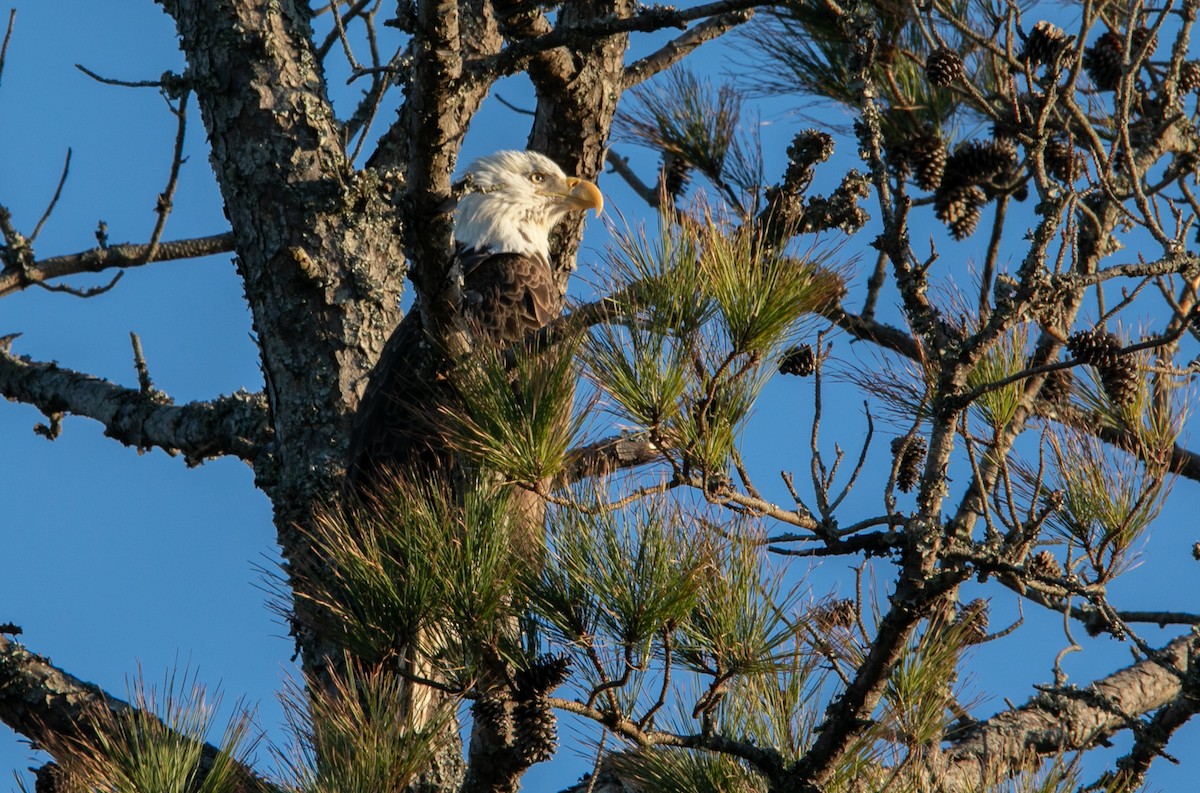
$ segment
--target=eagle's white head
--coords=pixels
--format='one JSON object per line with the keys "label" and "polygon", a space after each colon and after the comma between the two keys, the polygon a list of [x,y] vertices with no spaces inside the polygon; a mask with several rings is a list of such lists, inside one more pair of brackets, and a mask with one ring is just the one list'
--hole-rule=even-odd
{"label": "eagle's white head", "polygon": [[595,184],[579,178],[566,176],[560,167],[544,155],[534,151],[498,151],[478,159],[468,167],[469,191],[459,199],[455,212],[454,236],[456,243],[468,249],[539,256],[545,261],[549,261],[549,234],[556,223],[569,212],[594,209],[598,215],[603,206],[603,198]]}

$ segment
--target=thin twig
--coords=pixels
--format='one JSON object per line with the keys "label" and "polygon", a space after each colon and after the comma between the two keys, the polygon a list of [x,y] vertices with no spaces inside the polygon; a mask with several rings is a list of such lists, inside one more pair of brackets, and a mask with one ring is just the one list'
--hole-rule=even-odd
{"label": "thin twig", "polygon": [[77,288],[64,284],[50,284],[39,281],[32,282],[38,287],[46,291],[66,294],[85,299],[92,298],[106,293],[114,288],[124,275],[123,271],[115,274],[109,282],[103,285],[85,288]]}
{"label": "thin twig", "polygon": [[984,268],[980,278],[980,290],[978,308],[980,317],[985,318],[989,315],[990,298],[1000,246],[1005,226],[1006,214],[1009,198],[1008,194],[1004,194],[997,199],[993,224],[984,261]]}
{"label": "thin twig", "polygon": [[657,208],[661,202],[658,192],[641,180],[628,164],[628,159],[620,156],[610,148],[606,154],[606,162],[629,186],[636,193],[652,208]]}
{"label": "thin twig", "polygon": [[874,432],[873,420],[869,408],[869,403],[864,402],[867,424],[867,431],[864,438],[859,458],[854,469],[842,491],[831,503],[829,507],[831,512],[837,509],[840,504],[851,491],[864,468],[867,455]]}
{"label": "thin twig", "polygon": [[363,68],[358,62],[354,55],[343,25],[341,14],[332,13],[334,27],[334,31],[342,44],[344,53],[351,68],[354,72],[359,72]]}
{"label": "thin twig", "polygon": [[598,741],[596,756],[585,793],[594,793],[595,786],[599,777],[601,764],[605,754],[605,747],[607,736],[609,732],[606,728],[602,728],[600,737]]}
{"label": "thin twig", "polygon": [[6,31],[2,45],[0,45],[0,78],[2,78],[8,47],[12,37],[15,23],[16,9],[10,9]]}
{"label": "thin twig", "polygon": [[64,163],[63,169],[55,191],[50,201],[30,236],[28,237],[27,242],[31,244],[36,240],[46,222],[52,213],[59,199],[68,176],[72,153],[72,149],[68,148]]}
{"label": "thin twig", "polygon": [[173,200],[183,159],[183,151],[186,128],[186,106],[191,91],[185,88],[178,99],[178,109],[171,108],[177,119],[177,130],[168,182],[156,205],[157,220],[147,247],[143,264],[150,261],[155,257],[166,222],[173,206]]}
{"label": "thin twig", "polygon": [[[496,100],[505,107],[519,114],[529,116],[535,116],[535,111],[521,107],[505,99],[505,98],[497,92],[492,95]],[[612,157],[611,149],[607,156]]]}
{"label": "thin twig", "polygon": [[140,339],[137,333],[130,331],[130,337],[134,358],[134,362],[139,384],[139,388],[142,394],[148,396],[152,394],[155,390],[144,355]]}
{"label": "thin twig", "polygon": [[103,84],[122,87],[141,88],[164,88],[162,79],[154,80],[128,81],[104,77],[82,65],[77,63],[76,68],[94,80]]}
{"label": "thin twig", "polygon": [[[358,0],[349,6],[345,14],[340,17],[340,25],[336,23],[333,28],[316,51],[316,60],[323,61],[332,47],[333,43],[339,39],[339,30],[344,30],[344,26],[358,16],[372,0]],[[331,4],[332,15],[337,16],[337,6],[341,4],[336,2]]]}
{"label": "thin twig", "polygon": [[[77,291],[46,284],[48,280],[76,274],[99,272],[109,269],[141,266],[152,261],[168,261],[201,257],[234,250],[234,234],[228,232],[212,236],[161,243],[154,257],[147,257],[148,245],[142,244],[105,245],[78,253],[48,258],[34,262],[23,268],[8,267],[0,272],[0,298],[35,284],[52,291]],[[0,222],[4,218],[0,212]]]}
{"label": "thin twig", "polygon": [[637,723],[639,728],[644,730],[653,723],[653,715],[664,706],[668,694],[671,675],[671,630],[664,626],[662,630],[664,657],[664,663],[662,675],[662,682],[658,698]]}

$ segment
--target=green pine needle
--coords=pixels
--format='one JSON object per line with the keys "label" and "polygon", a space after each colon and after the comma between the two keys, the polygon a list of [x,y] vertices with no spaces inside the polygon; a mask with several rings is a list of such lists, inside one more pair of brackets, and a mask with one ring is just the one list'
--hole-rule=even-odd
{"label": "green pine needle", "polygon": [[482,349],[452,375],[459,401],[441,408],[441,422],[450,445],[483,467],[500,473],[510,480],[530,487],[561,472],[569,452],[581,437],[587,411],[572,413],[577,374],[574,357],[579,342],[573,339],[558,339],[553,347],[543,350],[528,350],[519,346],[509,351]]}
{"label": "green pine needle", "polygon": [[[711,576],[701,598],[681,626],[683,643],[676,654],[685,665],[705,675],[740,675],[778,672],[789,663],[789,654],[784,650],[796,635],[797,627],[786,615],[797,613],[797,590],[784,591],[782,575],[768,576],[759,545],[746,539],[727,543],[713,566],[720,574]],[[739,537],[749,536],[754,533],[747,529],[732,532]]]}
{"label": "green pine needle", "polygon": [[732,756],[700,750],[661,747],[646,747],[610,755],[608,762],[624,783],[638,793],[765,793],[768,789],[765,779]]}
{"label": "green pine needle", "polygon": [[221,697],[208,697],[205,688],[186,675],[177,682],[175,672],[169,673],[160,692],[138,677],[130,693],[130,707],[113,710],[102,704],[84,715],[90,735],[88,739],[59,736],[42,741],[59,762],[66,777],[67,790],[94,793],[231,793],[245,788],[245,763],[254,743],[250,738],[251,716],[240,708],[227,724],[215,759],[209,764],[203,757],[205,741],[214,724]]}
{"label": "green pine needle", "polygon": [[417,484],[396,476],[389,490],[364,504],[324,512],[309,532],[314,559],[323,560],[320,575],[305,576],[297,594],[328,635],[361,658],[380,659],[413,641],[436,643],[422,650],[431,655],[447,653],[446,642],[455,642],[455,657],[474,640],[494,637],[497,625],[506,619],[520,565],[516,559],[521,550],[512,540],[512,491],[485,480],[463,481],[454,486],[433,475]]}
{"label": "green pine needle", "polygon": [[725,85],[715,88],[710,81],[699,78],[694,72],[682,67],[675,67],[664,73],[659,79],[632,89],[627,95],[614,121],[616,137],[637,142],[670,154],[712,179],[719,179],[725,168],[726,158],[735,143],[743,96],[733,86]]}
{"label": "green pine needle", "polygon": [[548,545],[544,566],[530,583],[530,604],[538,615],[566,642],[579,642],[592,635],[602,635],[615,645],[643,648],[664,630],[680,622],[692,610],[714,568],[714,549],[665,498],[647,498],[620,509],[606,508],[602,499],[595,508],[584,505],[552,508],[548,514]]}
{"label": "green pine needle", "polygon": [[303,686],[293,683],[281,694],[285,716],[294,741],[289,750],[276,752],[286,780],[284,789],[293,793],[372,793],[405,790],[428,765],[428,761],[445,739],[445,728],[454,714],[453,705],[443,705],[416,727],[417,709],[413,707],[408,683],[384,667],[358,668],[352,659],[346,658],[344,674],[335,674],[326,679]]}

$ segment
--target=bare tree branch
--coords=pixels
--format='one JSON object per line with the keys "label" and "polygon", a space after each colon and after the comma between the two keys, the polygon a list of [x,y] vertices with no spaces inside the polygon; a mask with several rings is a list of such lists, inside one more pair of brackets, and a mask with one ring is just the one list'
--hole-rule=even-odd
{"label": "bare tree branch", "polygon": [[690,30],[672,40],[658,50],[629,65],[625,70],[624,89],[627,90],[677,63],[701,45],[722,35],[752,19],[754,12],[752,7],[718,15],[705,20]]}
{"label": "bare tree branch", "polygon": [[1053,690],[1039,694],[1020,707],[1000,713],[974,727],[947,751],[946,789],[968,790],[1030,767],[1043,758],[1095,746],[1112,734],[1127,727],[1130,719],[1174,703],[1183,691],[1179,674],[1164,668],[1163,663],[1169,663],[1178,669],[1185,669],[1200,645],[1200,634],[1193,632],[1170,643],[1163,650],[1158,661],[1144,660],[1095,682],[1081,691],[1069,692]]}
{"label": "bare tree branch", "polygon": [[33,263],[23,270],[10,267],[0,270],[0,298],[33,285],[76,274],[101,272],[111,268],[131,268],[150,263],[195,258],[232,251],[234,247],[233,233],[227,232],[213,236],[159,243],[152,259],[147,259],[147,254],[151,252],[151,245],[129,243],[99,247],[74,254],[47,258]]}
{"label": "bare tree branch", "polygon": [[529,58],[547,50],[574,44],[585,44],[601,37],[630,32],[649,32],[670,28],[685,28],[687,24],[695,20],[778,4],[776,0],[720,0],[685,9],[678,9],[668,6],[643,7],[632,15],[623,17],[617,15],[596,17],[569,25],[561,25],[549,33],[515,42],[497,55],[471,61],[466,66],[471,74],[497,77],[509,74],[524,67]]}
{"label": "bare tree branch", "polygon": [[139,450],[159,448],[171,455],[181,454],[192,465],[217,456],[230,455],[251,463],[258,461],[272,435],[267,423],[267,410],[264,395],[239,392],[210,401],[175,405],[157,392],[148,394],[49,363],[39,363],[11,353],[11,335],[0,344],[0,396],[34,406],[52,419],[66,413],[95,419],[105,426],[105,434]]}
{"label": "bare tree branch", "polygon": [[15,23],[16,9],[10,9],[6,30],[2,44],[0,44],[0,78],[2,78],[8,49],[13,33]]}

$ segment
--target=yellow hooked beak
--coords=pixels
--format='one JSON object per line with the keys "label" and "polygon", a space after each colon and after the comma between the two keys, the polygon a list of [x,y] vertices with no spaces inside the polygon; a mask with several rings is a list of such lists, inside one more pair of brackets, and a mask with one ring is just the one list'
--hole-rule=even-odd
{"label": "yellow hooked beak", "polygon": [[594,209],[598,217],[602,213],[604,203],[602,194],[596,185],[589,181],[575,177],[568,177],[566,181],[570,193],[564,197],[572,209],[583,211]]}

